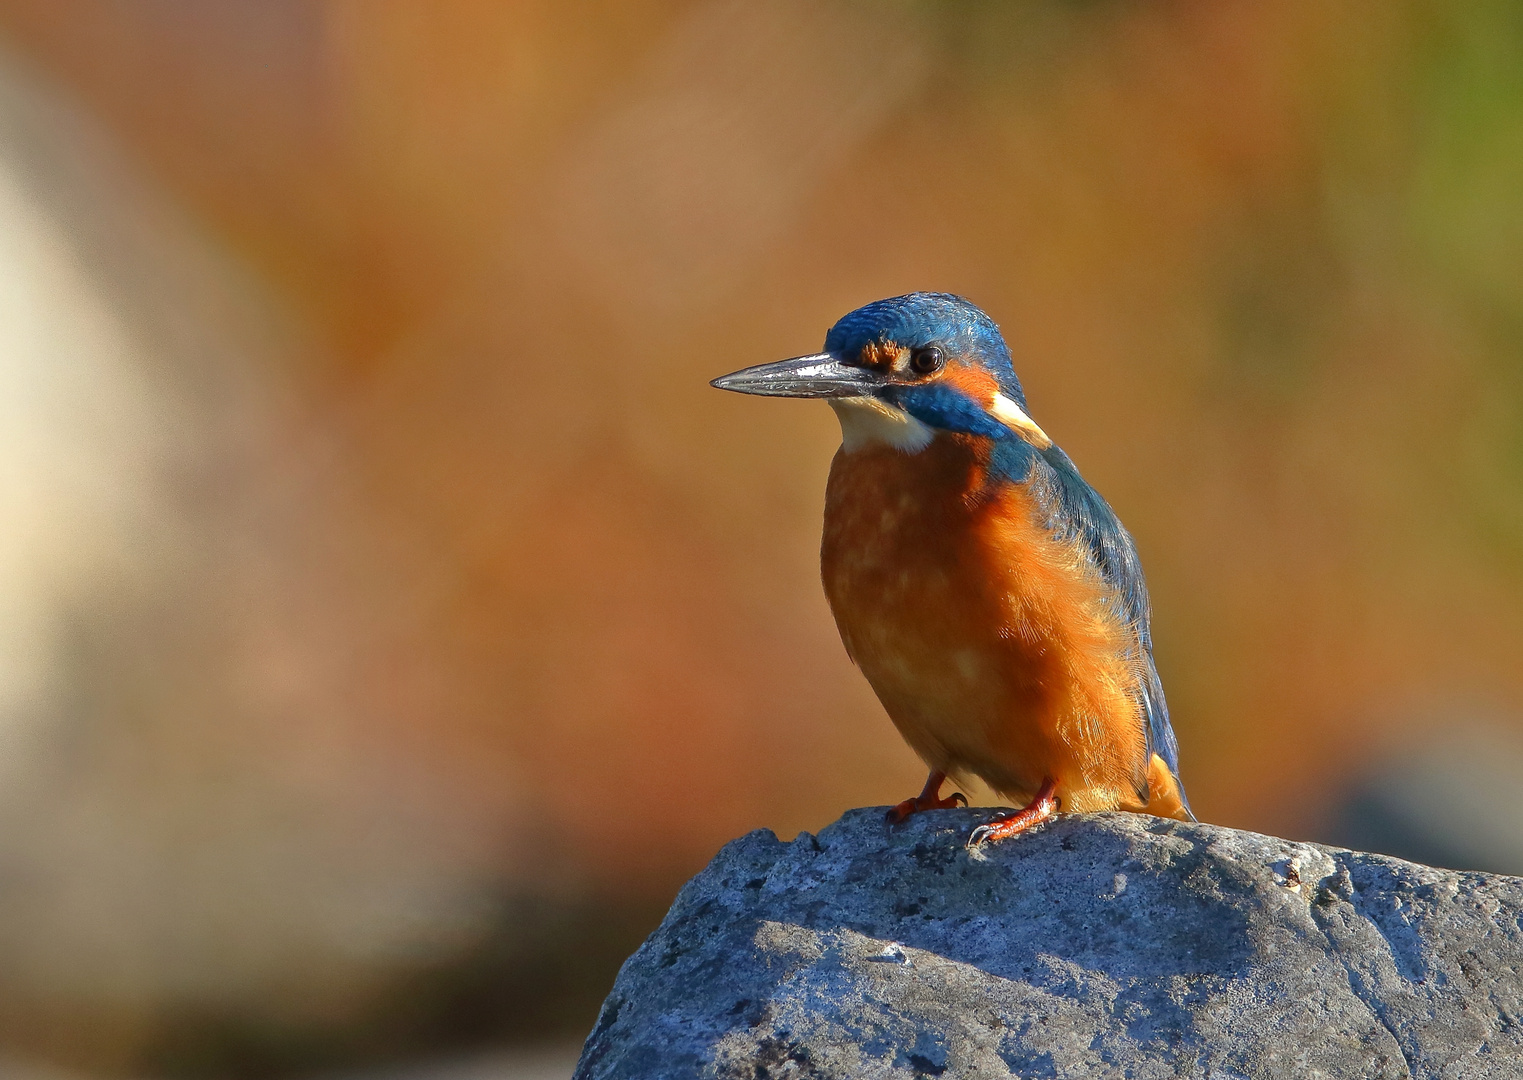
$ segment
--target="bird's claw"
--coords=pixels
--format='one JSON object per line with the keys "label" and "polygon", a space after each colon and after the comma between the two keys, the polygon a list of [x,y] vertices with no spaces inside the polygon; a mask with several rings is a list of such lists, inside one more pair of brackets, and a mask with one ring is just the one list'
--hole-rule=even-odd
{"label": "bird's claw", "polygon": [[1059,810],[1059,801],[1055,793],[1055,783],[1049,778],[1029,805],[1020,810],[1004,814],[990,822],[978,826],[970,834],[965,848],[971,850],[986,842],[1003,840],[1020,834],[1051,819]]}
{"label": "bird's claw", "polygon": [[885,813],[885,820],[892,825],[900,824],[913,814],[934,809],[951,809],[960,805],[966,808],[969,804],[967,798],[962,792],[954,792],[944,798],[923,796],[905,800],[891,808]]}

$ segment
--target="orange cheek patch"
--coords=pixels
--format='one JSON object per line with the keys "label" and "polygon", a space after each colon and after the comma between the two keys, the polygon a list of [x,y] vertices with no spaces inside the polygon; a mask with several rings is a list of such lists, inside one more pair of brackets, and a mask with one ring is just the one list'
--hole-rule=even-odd
{"label": "orange cheek patch", "polygon": [[998,385],[993,375],[980,367],[962,364],[948,365],[938,381],[950,386],[963,393],[981,406],[988,406],[998,391]]}

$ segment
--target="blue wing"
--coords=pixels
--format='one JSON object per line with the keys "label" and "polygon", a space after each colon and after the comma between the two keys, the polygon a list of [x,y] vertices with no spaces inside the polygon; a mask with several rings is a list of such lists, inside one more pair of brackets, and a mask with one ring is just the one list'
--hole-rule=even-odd
{"label": "blue wing", "polygon": [[[1178,781],[1178,747],[1152,653],[1149,597],[1134,541],[1105,500],[1083,480],[1073,462],[1056,444],[1040,451],[1019,439],[997,440],[993,470],[1008,480],[1028,483],[1049,515],[1049,525],[1058,535],[1081,536],[1104,580],[1113,588],[1125,618],[1135,629],[1145,672],[1137,691],[1145,710],[1149,753],[1158,753]],[[1180,797],[1190,809],[1181,784]],[[1139,794],[1146,796],[1145,779]]]}

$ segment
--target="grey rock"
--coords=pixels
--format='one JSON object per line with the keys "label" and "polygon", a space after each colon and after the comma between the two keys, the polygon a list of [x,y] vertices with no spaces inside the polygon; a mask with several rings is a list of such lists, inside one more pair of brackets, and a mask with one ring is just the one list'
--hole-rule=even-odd
{"label": "grey rock", "polygon": [[962,842],[989,810],[931,811],[889,830],[879,809],[852,811],[819,834],[784,843],[765,830],[732,842],[682,890],[663,924],[625,964],[576,1067],[579,1080],[627,1078],[1127,1077],[1269,1078],[1523,1077],[1523,879],[1437,870],[1393,859],[1215,827],[1126,814],[1066,815],[1037,832],[969,853]]}

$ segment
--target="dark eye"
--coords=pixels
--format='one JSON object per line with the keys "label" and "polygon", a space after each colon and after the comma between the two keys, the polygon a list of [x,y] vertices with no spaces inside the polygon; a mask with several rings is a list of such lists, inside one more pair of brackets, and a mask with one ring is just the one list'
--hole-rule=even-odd
{"label": "dark eye", "polygon": [[940,348],[933,346],[929,346],[912,351],[908,365],[916,374],[927,375],[940,370],[944,364],[944,357]]}

